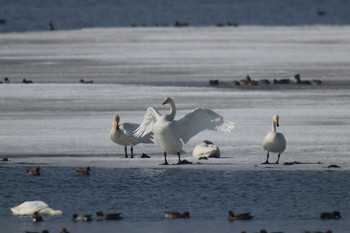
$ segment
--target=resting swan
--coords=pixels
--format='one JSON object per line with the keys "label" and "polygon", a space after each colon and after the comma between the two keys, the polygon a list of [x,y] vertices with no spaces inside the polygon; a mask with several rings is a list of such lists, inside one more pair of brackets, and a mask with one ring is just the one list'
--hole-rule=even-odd
{"label": "resting swan", "polygon": [[49,207],[45,202],[41,201],[26,201],[19,205],[12,208],[10,208],[13,214],[18,215],[33,215],[34,213],[52,215],[61,215],[64,213],[60,210],[54,210],[50,208]]}
{"label": "resting swan", "polygon": [[278,114],[273,116],[272,125],[272,131],[267,134],[264,139],[262,144],[265,151],[266,149],[267,153],[267,158],[265,162],[262,164],[269,164],[269,152],[278,153],[278,158],[276,162],[277,165],[279,163],[280,155],[286,148],[286,142],[285,138],[282,133],[276,132],[276,126],[279,127],[279,118]]}
{"label": "resting swan", "polygon": [[234,123],[223,119],[223,117],[211,110],[198,108],[193,111],[182,118],[178,120],[174,120],[176,112],[175,102],[170,97],[166,97],[162,105],[168,104],[170,107],[170,113],[162,115],[152,107],[148,108],[144,117],[144,120],[134,133],[135,137],[143,136],[151,132],[153,132],[159,148],[164,154],[164,165],[168,165],[167,158],[167,154],[177,154],[178,158],[178,164],[181,164],[180,154],[185,152],[182,149],[183,143],[187,143],[193,136],[206,129],[215,130],[221,132],[228,132],[232,131],[234,127]]}
{"label": "resting swan", "polygon": [[204,158],[219,158],[220,156],[220,151],[218,147],[212,142],[207,140],[203,140],[201,144],[196,145],[194,149],[193,150],[192,156],[199,159]]}
{"label": "resting swan", "polygon": [[127,158],[128,157],[127,152],[127,146],[130,146],[131,158],[133,158],[133,146],[138,144],[141,143],[153,143],[151,139],[153,137],[152,133],[149,133],[139,137],[134,136],[133,133],[139,126],[139,124],[131,123],[127,123],[127,122],[120,125],[119,123],[121,118],[117,115],[114,116],[113,124],[112,128],[109,135],[110,135],[110,139],[115,143],[124,146],[125,154],[125,158]]}

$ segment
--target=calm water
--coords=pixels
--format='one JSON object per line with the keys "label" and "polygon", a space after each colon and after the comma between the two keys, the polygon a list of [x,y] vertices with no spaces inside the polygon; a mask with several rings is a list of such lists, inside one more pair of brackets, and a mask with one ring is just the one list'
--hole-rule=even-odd
{"label": "calm water", "polygon": [[[41,177],[35,177],[25,176],[26,166],[0,166],[1,183],[0,214],[0,232],[22,232],[26,230],[37,230],[48,229],[52,232],[57,232],[64,227],[73,232],[184,232],[184,228],[191,232],[239,232],[244,229],[253,232],[264,228],[270,231],[281,230],[288,232],[302,232],[306,230],[323,230],[332,229],[335,233],[346,232],[350,229],[350,212],[349,208],[350,198],[346,190],[350,190],[350,172],[334,171],[219,171],[171,169],[116,169],[94,168],[91,177],[74,177],[74,168],[68,167],[43,167]],[[21,203],[27,200],[42,200],[48,203],[51,208],[64,210],[65,215],[59,216],[45,217],[43,223],[33,223],[30,218],[13,216],[9,208]],[[106,212],[121,212],[125,218],[121,221],[111,222],[72,223],[71,218],[73,212],[93,214],[98,210]],[[231,223],[226,220],[228,209],[237,212],[250,211],[254,217],[252,221]],[[192,217],[187,220],[163,220],[163,212],[169,210],[190,211]],[[342,220],[334,221],[319,221],[319,214],[323,211],[332,211],[339,210],[343,216]]]}

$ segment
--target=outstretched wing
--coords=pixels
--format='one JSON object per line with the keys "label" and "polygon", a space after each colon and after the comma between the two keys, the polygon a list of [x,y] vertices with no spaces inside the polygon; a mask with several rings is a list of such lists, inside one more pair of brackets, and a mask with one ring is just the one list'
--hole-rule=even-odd
{"label": "outstretched wing", "polygon": [[133,133],[134,136],[137,137],[142,137],[146,135],[152,131],[154,123],[160,118],[161,114],[156,110],[152,107],[148,107],[148,108],[144,117],[143,121],[140,125]]}
{"label": "outstretched wing", "polygon": [[133,135],[133,133],[139,126],[139,124],[135,123],[130,123],[126,122],[124,123],[120,126],[120,130],[121,129],[123,130],[124,134],[129,135]]}
{"label": "outstretched wing", "polygon": [[176,132],[177,132],[179,137],[181,138],[184,143],[187,143],[189,140],[191,138],[200,132],[206,129],[213,130],[221,132],[231,132],[234,128],[234,123],[230,121],[225,120],[222,116],[213,111],[209,109],[205,109],[197,108],[192,112],[186,115],[181,119],[175,122],[174,123],[174,128],[177,128]]}

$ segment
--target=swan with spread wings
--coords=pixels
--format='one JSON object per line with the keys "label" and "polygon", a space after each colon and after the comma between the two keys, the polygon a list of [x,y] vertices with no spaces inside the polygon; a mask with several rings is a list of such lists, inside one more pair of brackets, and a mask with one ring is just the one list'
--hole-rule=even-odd
{"label": "swan with spread wings", "polygon": [[170,113],[162,115],[157,110],[152,107],[148,108],[144,117],[143,121],[140,125],[134,132],[134,136],[139,137],[145,135],[150,132],[153,132],[159,148],[164,154],[164,165],[168,165],[167,158],[167,154],[174,154],[178,156],[178,164],[182,164],[180,157],[180,153],[185,153],[182,148],[183,144],[188,142],[193,136],[206,129],[222,132],[229,132],[233,130],[234,126],[233,122],[226,120],[221,116],[215,112],[209,109],[198,108],[178,120],[174,120],[176,112],[175,102],[170,97],[166,97],[162,105],[168,104],[170,107]]}

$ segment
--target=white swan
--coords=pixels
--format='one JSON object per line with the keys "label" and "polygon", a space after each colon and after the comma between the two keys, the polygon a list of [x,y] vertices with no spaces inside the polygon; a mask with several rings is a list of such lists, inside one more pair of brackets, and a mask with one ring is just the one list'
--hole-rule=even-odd
{"label": "white swan", "polygon": [[264,139],[262,144],[265,151],[266,149],[267,153],[267,158],[265,162],[262,164],[269,164],[269,152],[278,153],[278,158],[276,162],[277,165],[279,163],[280,155],[286,148],[286,142],[285,138],[282,133],[276,132],[276,126],[279,127],[279,117],[278,115],[274,115],[272,119],[272,131],[267,134]]}
{"label": "white swan", "polygon": [[220,156],[220,151],[218,147],[213,143],[212,142],[207,140],[203,140],[200,144],[196,145],[193,151],[192,156],[199,159],[204,157],[207,158],[219,158]]}
{"label": "white swan", "polygon": [[167,154],[178,154],[178,164],[181,164],[180,154],[185,152],[182,149],[183,143],[187,143],[190,139],[198,133],[206,129],[215,130],[221,132],[228,132],[232,131],[234,127],[234,123],[223,119],[223,117],[211,110],[198,108],[178,120],[174,120],[176,112],[175,102],[170,97],[166,97],[162,105],[169,104],[170,108],[170,112],[167,114],[161,115],[158,111],[151,107],[147,109],[144,119],[140,126],[133,134],[137,136],[143,136],[150,132],[153,132],[159,148],[164,152],[164,165],[168,165],[167,158]]}
{"label": "white swan", "polygon": [[41,201],[26,201],[19,205],[12,208],[10,208],[13,214],[18,215],[31,215],[35,213],[51,215],[61,215],[64,213],[60,210],[54,210],[50,208],[49,207],[45,202]]}
{"label": "white swan", "polygon": [[133,135],[133,131],[135,131],[139,126],[139,124],[131,123],[127,123],[127,122],[120,125],[119,123],[121,118],[117,115],[114,116],[113,124],[112,128],[109,134],[111,140],[115,143],[124,146],[125,154],[125,158],[127,158],[128,157],[127,152],[127,146],[130,146],[131,158],[133,158],[133,146],[138,144],[141,143],[153,143],[151,139],[153,138],[152,132],[140,137],[136,137]]}

